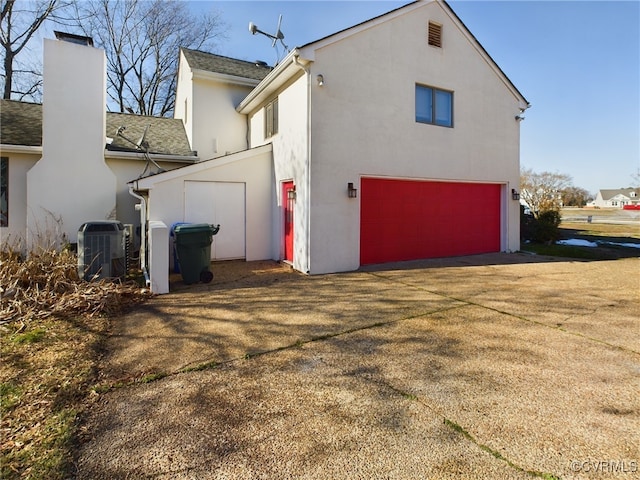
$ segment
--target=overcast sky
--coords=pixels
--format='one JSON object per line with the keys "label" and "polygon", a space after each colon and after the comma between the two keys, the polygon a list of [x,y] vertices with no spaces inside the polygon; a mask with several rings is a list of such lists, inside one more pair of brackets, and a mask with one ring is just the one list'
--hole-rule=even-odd
{"label": "overcast sky", "polygon": [[[595,193],[598,189],[626,187],[632,184],[632,176],[640,167],[640,1],[462,1],[450,0],[450,4],[456,13],[532,105],[521,125],[521,164],[534,170],[565,173],[572,176],[574,185]],[[291,48],[313,41],[408,3],[396,1],[241,1],[213,2],[202,0],[190,2],[194,11],[219,10],[228,27],[228,36],[215,53],[251,61],[261,59],[273,65],[284,52],[282,46],[277,52],[266,37],[249,34],[248,23],[252,20],[263,32],[275,33],[279,14],[283,15],[282,31],[285,35],[284,42]]]}

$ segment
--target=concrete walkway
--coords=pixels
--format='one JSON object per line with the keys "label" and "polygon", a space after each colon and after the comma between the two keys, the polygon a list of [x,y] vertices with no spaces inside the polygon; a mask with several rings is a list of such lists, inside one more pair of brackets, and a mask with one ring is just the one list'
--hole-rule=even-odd
{"label": "concrete walkway", "polygon": [[86,435],[77,455],[78,478],[180,478],[525,478],[545,474],[565,478],[640,478],[640,310],[639,259],[600,262],[571,262],[512,253],[389,265],[351,273],[305,277],[270,262],[218,264],[213,284],[184,287],[176,280],[171,294],[155,298],[140,310],[116,322],[105,362],[105,382],[126,384],[97,397],[85,422]]}

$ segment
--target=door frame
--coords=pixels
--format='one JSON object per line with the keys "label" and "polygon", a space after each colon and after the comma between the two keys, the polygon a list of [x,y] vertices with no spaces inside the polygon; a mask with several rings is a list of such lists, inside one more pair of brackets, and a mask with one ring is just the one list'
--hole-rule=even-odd
{"label": "door frame", "polygon": [[295,185],[293,180],[286,180],[281,182],[282,222],[282,238],[281,236],[282,245],[281,249],[282,253],[281,257],[284,262],[293,263],[294,257],[294,217],[296,194]]}

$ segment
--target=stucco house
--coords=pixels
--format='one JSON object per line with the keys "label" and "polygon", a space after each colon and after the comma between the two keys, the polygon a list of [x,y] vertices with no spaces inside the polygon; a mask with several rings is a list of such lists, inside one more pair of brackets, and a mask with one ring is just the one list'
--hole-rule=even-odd
{"label": "stucco house", "polygon": [[622,209],[626,206],[635,206],[640,205],[640,189],[628,187],[629,188],[613,189],[603,189],[599,190],[594,200],[587,205],[591,207],[606,208],[618,208]]}
{"label": "stucco house", "polygon": [[[124,138],[138,142],[144,134],[150,157],[163,169],[169,170],[199,160],[191,148],[181,121],[169,118],[157,118],[106,112],[106,64],[104,51],[91,47],[91,39],[57,32],[58,40],[44,39],[43,104],[37,104],[6,100],[0,100],[0,154],[2,169],[2,222],[0,226],[0,243],[31,248],[61,241],[76,243],[78,229],[83,222],[94,220],[117,219],[125,223],[140,225],[140,215],[134,208],[138,200],[129,194],[129,182],[144,173],[147,161],[142,152]],[[119,128],[124,136],[116,135]]]}
{"label": "stucco house", "polygon": [[[223,225],[220,234],[233,235],[238,252],[213,253],[214,258],[274,258],[290,262],[298,270],[312,274],[356,269],[363,264],[519,249],[519,203],[511,193],[519,188],[519,114],[530,105],[444,1],[420,1],[293,50],[258,83],[241,68],[230,73],[222,68],[228,60],[201,52],[182,50],[175,116],[183,119],[194,149],[213,160],[136,181],[135,189],[149,198],[150,218],[164,222],[208,220]],[[238,222],[220,216],[231,207]],[[232,123],[237,126],[224,134],[218,125]],[[251,71],[261,68],[248,62],[242,67]],[[211,97],[210,103],[202,102],[205,89]],[[235,95],[249,83],[245,97]]]}
{"label": "stucco house", "polygon": [[[353,270],[366,264],[435,257],[519,250],[519,133],[521,114],[530,105],[445,1],[420,0],[291,51],[274,67],[186,49],[181,49],[174,121],[181,121],[192,155],[173,155],[169,171],[139,178],[130,170],[127,189],[145,202],[148,221],[170,225],[177,222],[219,223],[223,226],[213,242],[212,259],[274,259],[288,262],[297,270],[311,274]],[[107,216],[113,203],[105,200],[98,215]],[[44,99],[44,128],[46,132],[48,98]],[[135,215],[128,211],[126,221],[135,222]],[[96,79],[98,91],[105,83]],[[115,216],[122,216],[119,202]]]}

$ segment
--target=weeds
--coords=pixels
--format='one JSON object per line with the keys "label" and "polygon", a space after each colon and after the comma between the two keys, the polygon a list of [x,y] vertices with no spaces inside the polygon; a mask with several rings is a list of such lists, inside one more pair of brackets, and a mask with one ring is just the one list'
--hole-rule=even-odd
{"label": "weeds", "polygon": [[20,334],[16,334],[10,339],[14,342],[18,344],[36,343],[42,340],[46,333],[46,329],[40,327],[25,333]]}
{"label": "weeds", "polygon": [[24,322],[51,317],[63,317],[73,315],[113,315],[121,313],[130,307],[145,300],[150,294],[149,290],[141,288],[134,282],[123,283],[110,281],[105,279],[93,282],[86,282],[78,277],[76,254],[67,250],[42,250],[32,253],[26,258],[13,251],[0,252],[0,325],[17,321]]}
{"label": "weeds", "polygon": [[41,249],[25,257],[20,252],[6,246],[0,253],[0,402],[0,477],[4,480],[31,479],[63,479],[71,477],[72,452],[78,426],[78,417],[96,379],[98,349],[109,327],[108,316],[122,313],[132,306],[144,301],[150,296],[149,292],[134,282],[121,283],[104,280],[89,283],[78,277],[76,255],[69,250]]}

